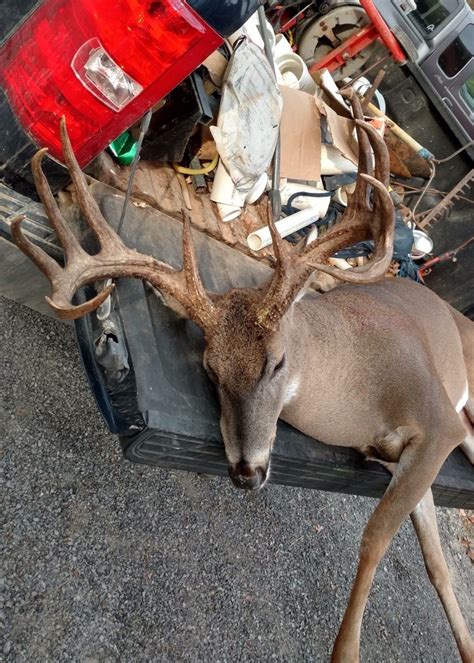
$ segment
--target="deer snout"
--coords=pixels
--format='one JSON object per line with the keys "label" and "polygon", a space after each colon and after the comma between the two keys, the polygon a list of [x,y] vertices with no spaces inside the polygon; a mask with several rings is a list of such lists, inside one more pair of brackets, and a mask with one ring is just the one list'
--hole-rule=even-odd
{"label": "deer snout", "polygon": [[234,465],[229,465],[229,474],[232,481],[237,488],[249,490],[257,490],[263,486],[267,479],[268,467],[257,466],[257,467],[248,464],[244,461],[241,461]]}

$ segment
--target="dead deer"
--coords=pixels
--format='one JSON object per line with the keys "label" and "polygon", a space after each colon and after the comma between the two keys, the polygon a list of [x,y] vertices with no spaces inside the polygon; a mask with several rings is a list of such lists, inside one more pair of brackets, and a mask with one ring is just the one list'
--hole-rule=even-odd
{"label": "dead deer", "polygon": [[[336,662],[358,662],[361,622],[376,568],[403,521],[410,515],[420,542],[428,574],[441,599],[464,663],[474,662],[474,646],[454,594],[439,539],[431,485],[448,454],[462,443],[472,462],[474,455],[474,337],[472,324],[425,287],[403,279],[382,279],[391,260],[395,211],[388,192],[389,164],[386,146],[372,127],[364,122],[356,97],[351,100],[359,144],[359,165],[356,189],[340,221],[312,244],[293,252],[280,238],[269,215],[277,266],[270,281],[255,289],[233,289],[222,295],[206,293],[199,276],[189,220],[185,218],[183,232],[183,267],[180,271],[125,246],[102,216],[75,159],[63,119],[61,126],[63,150],[83,214],[102,248],[96,255],[87,254],[63,219],[40,166],[46,150],[36,153],[32,165],[37,189],[52,224],[65,250],[66,262],[64,269],[24,236],[19,217],[12,226],[15,242],[51,280],[52,294],[48,301],[60,318],[76,318],[96,309],[112,292],[109,286],[83,305],[71,305],[73,295],[82,285],[106,278],[133,277],[147,281],[165,295],[169,304],[181,310],[202,328],[206,344],[203,361],[210,379],[215,383],[221,407],[220,422],[231,479],[238,488],[260,489],[268,479],[271,453],[279,416],[307,435],[331,444],[352,447],[368,457],[382,462],[394,476],[363,532],[358,570],[331,658]],[[367,265],[341,272],[325,261],[343,247],[373,237],[374,253]],[[304,287],[316,269],[350,282],[320,296]],[[371,149],[376,157],[372,176]]]}

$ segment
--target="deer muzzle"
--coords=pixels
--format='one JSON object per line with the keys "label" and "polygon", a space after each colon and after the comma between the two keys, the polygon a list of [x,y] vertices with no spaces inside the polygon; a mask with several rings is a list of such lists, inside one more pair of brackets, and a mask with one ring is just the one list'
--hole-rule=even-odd
{"label": "deer muzzle", "polygon": [[241,461],[236,464],[229,464],[229,475],[235,487],[247,490],[257,490],[263,487],[268,477],[268,464],[266,467],[249,465],[245,461]]}

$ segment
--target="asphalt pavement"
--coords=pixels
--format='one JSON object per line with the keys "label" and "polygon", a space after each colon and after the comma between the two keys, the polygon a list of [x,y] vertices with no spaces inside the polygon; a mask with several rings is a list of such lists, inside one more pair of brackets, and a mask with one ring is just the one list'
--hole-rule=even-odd
{"label": "asphalt pavement", "polygon": [[[1,619],[4,626],[3,659],[8,662],[127,662],[328,661],[353,579],[362,529],[375,505],[375,500],[271,485],[256,495],[236,491],[227,479],[135,466],[123,460],[116,437],[108,433],[93,400],[78,357],[71,328],[0,298],[1,385],[0,436],[4,448],[2,482],[4,527]],[[363,626],[361,661],[365,663],[396,662],[450,663],[460,660],[444,613],[428,580],[410,523],[406,523],[395,539],[376,576]],[[472,565],[460,540],[467,535],[464,522],[457,510],[438,509],[441,537],[461,606],[472,627]]]}

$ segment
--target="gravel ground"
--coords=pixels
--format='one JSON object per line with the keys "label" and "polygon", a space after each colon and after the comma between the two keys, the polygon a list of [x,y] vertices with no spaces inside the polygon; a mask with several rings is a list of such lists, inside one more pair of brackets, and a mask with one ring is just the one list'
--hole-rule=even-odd
{"label": "gravel ground", "polygon": [[[343,613],[354,572],[361,533],[375,502],[370,499],[273,486],[254,496],[233,489],[229,480],[136,466],[122,460],[117,440],[107,432],[87,387],[70,328],[0,298],[1,383],[0,433],[4,444],[3,469],[5,544],[2,619],[5,625],[4,661],[51,661],[167,661],[327,661]],[[405,524],[393,543],[376,576],[364,622],[361,660],[368,663],[397,661],[446,663],[459,660],[445,616],[427,577],[410,523]],[[473,577],[471,564],[459,540],[466,534],[459,512],[439,509],[441,535],[462,609],[468,619]]]}

